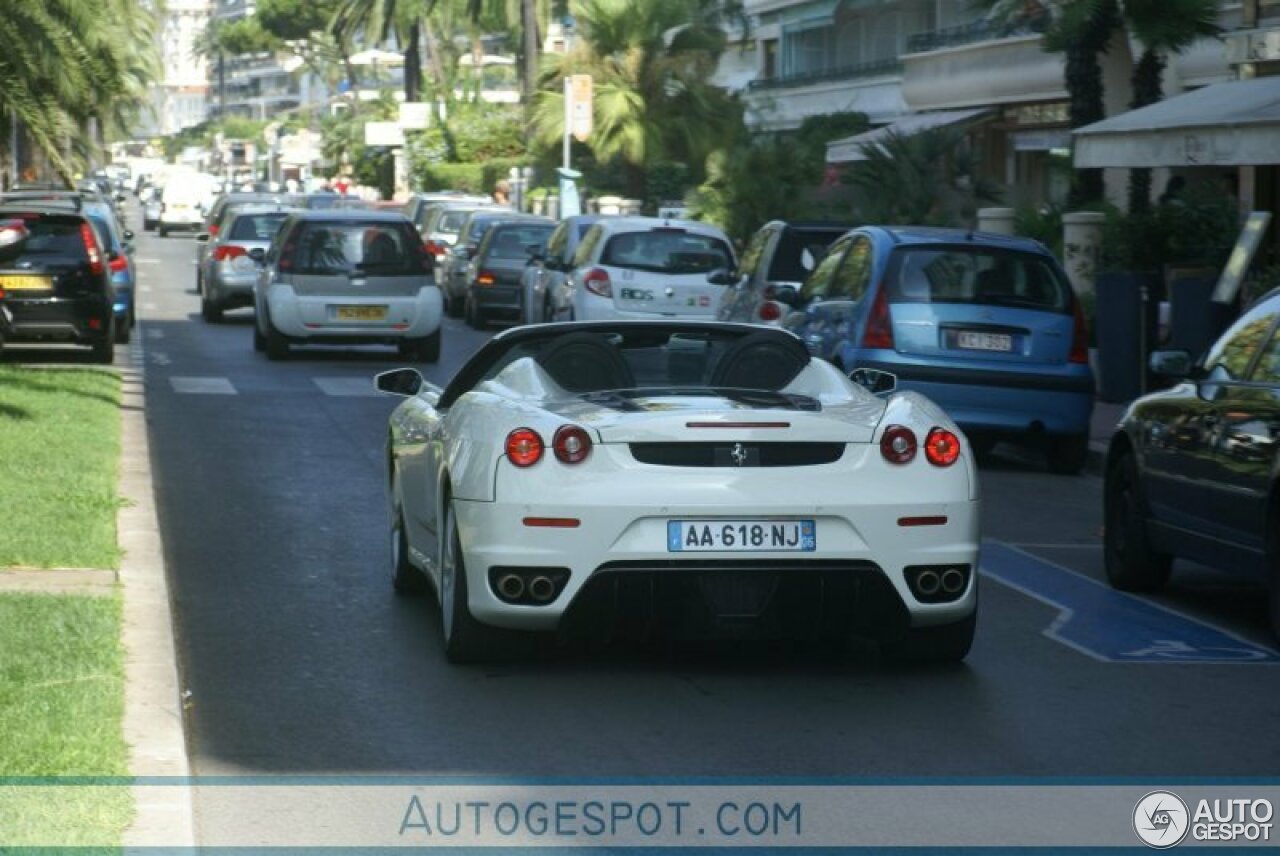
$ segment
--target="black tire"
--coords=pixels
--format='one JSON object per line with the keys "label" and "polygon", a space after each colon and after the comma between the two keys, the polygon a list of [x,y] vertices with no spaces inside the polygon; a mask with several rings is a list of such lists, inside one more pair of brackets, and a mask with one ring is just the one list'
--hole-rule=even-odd
{"label": "black tire", "polygon": [[130,343],[131,337],[132,319],[130,315],[117,321],[115,325],[115,343],[126,345]]}
{"label": "black tire", "polygon": [[223,309],[206,296],[201,299],[201,309],[203,320],[208,323],[214,324],[223,322]]}
{"label": "black tire", "polygon": [[1081,472],[1087,462],[1089,449],[1088,445],[1089,439],[1087,433],[1069,435],[1057,435],[1049,437],[1046,452],[1049,470],[1054,474],[1067,475],[1075,475]]}
{"label": "black tire", "polygon": [[441,350],[442,330],[438,328],[434,333],[428,336],[400,343],[398,350],[401,357],[408,360],[424,362],[438,362]]}
{"label": "black tire", "polygon": [[148,232],[155,231],[156,225],[155,221],[143,219],[143,229]]}
{"label": "black tire", "polygon": [[94,363],[106,365],[112,364],[114,360],[114,348],[116,337],[116,328],[113,318],[108,327],[107,334],[92,344],[91,359]]}
{"label": "black tire", "polygon": [[453,664],[477,663],[487,661],[496,655],[497,631],[477,621],[471,614],[467,604],[468,594],[467,579],[454,510],[451,501],[447,507],[445,524],[441,531],[446,539],[442,553],[440,572],[439,598],[445,658]]}
{"label": "black tire", "polygon": [[196,289],[196,294],[203,295],[203,277],[199,268],[197,268],[196,282],[195,291]]}
{"label": "black tire", "polygon": [[157,227],[159,237],[166,238],[168,234],[168,230],[163,224],[159,224]]}
{"label": "black tire", "polygon": [[882,655],[891,662],[905,662],[921,664],[956,664],[964,660],[971,648],[976,628],[976,609],[967,618],[949,624],[910,629],[902,639],[880,643]]}
{"label": "black tire", "polygon": [[455,319],[462,317],[464,305],[462,299],[452,296],[445,292],[445,309],[447,316]]}
{"label": "black tire", "polygon": [[403,513],[398,506],[393,509],[391,531],[391,574],[393,589],[398,594],[408,596],[420,595],[427,589],[427,577],[409,560],[409,548],[404,528]]}
{"label": "black tire", "polygon": [[1172,557],[1151,548],[1147,529],[1146,512],[1137,465],[1132,453],[1127,451],[1118,454],[1110,463],[1105,474],[1104,491],[1104,564],[1108,582],[1118,590],[1134,592],[1150,592],[1158,590],[1166,584],[1170,574]]}
{"label": "black tire", "polygon": [[260,329],[256,318],[255,317],[253,329],[253,349],[257,352],[264,352],[266,348],[266,339]]}
{"label": "black tire", "polygon": [[467,325],[473,329],[478,330],[483,330],[488,325],[481,310],[475,304],[471,299],[465,298],[465,317]]}
{"label": "black tire", "polygon": [[290,348],[289,339],[277,330],[268,319],[268,327],[265,337],[265,349],[267,358],[274,361],[288,359]]}

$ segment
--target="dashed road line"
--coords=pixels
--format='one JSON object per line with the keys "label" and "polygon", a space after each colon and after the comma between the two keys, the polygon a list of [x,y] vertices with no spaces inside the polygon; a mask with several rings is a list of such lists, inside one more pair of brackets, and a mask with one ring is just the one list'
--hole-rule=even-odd
{"label": "dashed road line", "polygon": [[363,397],[379,395],[370,378],[352,377],[317,377],[312,379],[314,384],[326,395],[340,397]]}
{"label": "dashed road line", "polygon": [[174,376],[170,378],[170,382],[175,392],[186,394],[222,395],[236,395],[237,391],[229,379],[222,377],[182,377]]}

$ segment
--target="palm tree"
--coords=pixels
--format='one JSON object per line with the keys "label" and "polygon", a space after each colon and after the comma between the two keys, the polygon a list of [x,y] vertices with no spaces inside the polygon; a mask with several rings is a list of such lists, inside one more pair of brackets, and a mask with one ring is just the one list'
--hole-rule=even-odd
{"label": "palm tree", "polygon": [[571,52],[546,64],[534,111],[534,128],[538,142],[553,148],[564,133],[564,97],[561,82],[569,74],[590,73],[594,82],[594,129],[588,142],[598,160],[620,159],[628,169],[629,192],[644,197],[644,167],[665,159],[701,165],[709,153],[736,135],[742,112],[736,101],[708,82],[727,41],[721,24],[726,4],[713,0],[580,0],[571,6],[581,34]]}
{"label": "palm tree", "polygon": [[[1130,109],[1136,109],[1158,102],[1163,98],[1162,77],[1169,53],[1180,53],[1200,38],[1216,38],[1222,33],[1217,24],[1218,0],[1127,0],[1123,5],[1124,20],[1128,28],[1143,46],[1143,52],[1135,64],[1131,78],[1133,93]],[[1140,213],[1149,209],[1151,194],[1151,169],[1131,169],[1129,177],[1129,212]]]}
{"label": "palm tree", "polygon": [[404,54],[404,92],[407,101],[415,102],[420,100],[423,85],[422,66],[424,32],[429,32],[427,20],[439,0],[340,0],[329,23],[329,31],[340,39],[353,41],[362,38],[380,44],[394,34]]}

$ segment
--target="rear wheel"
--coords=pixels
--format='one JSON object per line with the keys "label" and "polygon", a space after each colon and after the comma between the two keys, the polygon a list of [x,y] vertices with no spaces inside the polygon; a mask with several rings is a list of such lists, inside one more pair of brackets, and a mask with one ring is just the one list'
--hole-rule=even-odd
{"label": "rear wheel", "polygon": [[131,337],[131,329],[132,325],[130,316],[126,315],[126,317],[121,319],[117,319],[115,326],[115,344],[129,344]]}
{"label": "rear wheel", "polygon": [[437,362],[440,356],[442,335],[442,331],[438,328],[434,333],[428,336],[404,342],[399,345],[399,354],[405,359],[426,362]]}
{"label": "rear wheel", "polygon": [[465,302],[465,312],[466,322],[471,329],[481,330],[485,328],[486,323],[482,312],[470,298],[464,298]]}
{"label": "rear wheel", "polygon": [[167,228],[163,224],[159,224],[157,228],[159,237],[163,238],[167,237],[168,233]]}
{"label": "rear wheel", "polygon": [[205,322],[210,323],[220,323],[223,319],[223,309],[205,295],[202,299],[201,304],[202,316]]}
{"label": "rear wheel", "polygon": [[495,630],[480,623],[471,615],[468,604],[468,589],[467,578],[454,509],[450,502],[442,532],[445,540],[440,571],[439,598],[445,655],[449,662],[458,664],[482,662],[495,654]]}
{"label": "rear wheel", "polygon": [[114,359],[114,346],[116,338],[116,325],[113,316],[108,324],[108,329],[105,335],[93,343],[91,353],[91,358],[94,363],[110,365]]}
{"label": "rear wheel", "polygon": [[1086,465],[1088,453],[1088,433],[1050,436],[1048,440],[1047,459],[1050,471],[1056,474],[1073,475],[1078,474]]}
{"label": "rear wheel", "polygon": [[253,349],[257,352],[263,352],[266,348],[266,338],[259,327],[256,318],[253,329]]}
{"label": "rear wheel", "polygon": [[1136,461],[1131,452],[1124,452],[1114,459],[1106,471],[1104,489],[1104,565],[1109,582],[1114,588],[1125,591],[1151,592],[1164,586],[1170,575],[1172,556],[1154,550],[1150,544]]}
{"label": "rear wheel", "polygon": [[890,642],[881,642],[881,651],[886,658],[896,662],[935,664],[949,664],[962,662],[971,649],[976,627],[976,610],[966,618],[949,624],[911,629],[903,638]]}
{"label": "rear wheel", "polygon": [[265,350],[269,360],[282,360],[288,358],[290,347],[288,338],[280,332],[268,321],[267,331],[265,335]]}

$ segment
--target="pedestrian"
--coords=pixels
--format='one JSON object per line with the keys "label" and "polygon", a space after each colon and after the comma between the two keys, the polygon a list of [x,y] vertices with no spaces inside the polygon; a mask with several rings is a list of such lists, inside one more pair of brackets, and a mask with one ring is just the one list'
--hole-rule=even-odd
{"label": "pedestrian", "polygon": [[500,179],[495,183],[492,195],[494,203],[501,205],[510,205],[510,183],[504,179]]}

